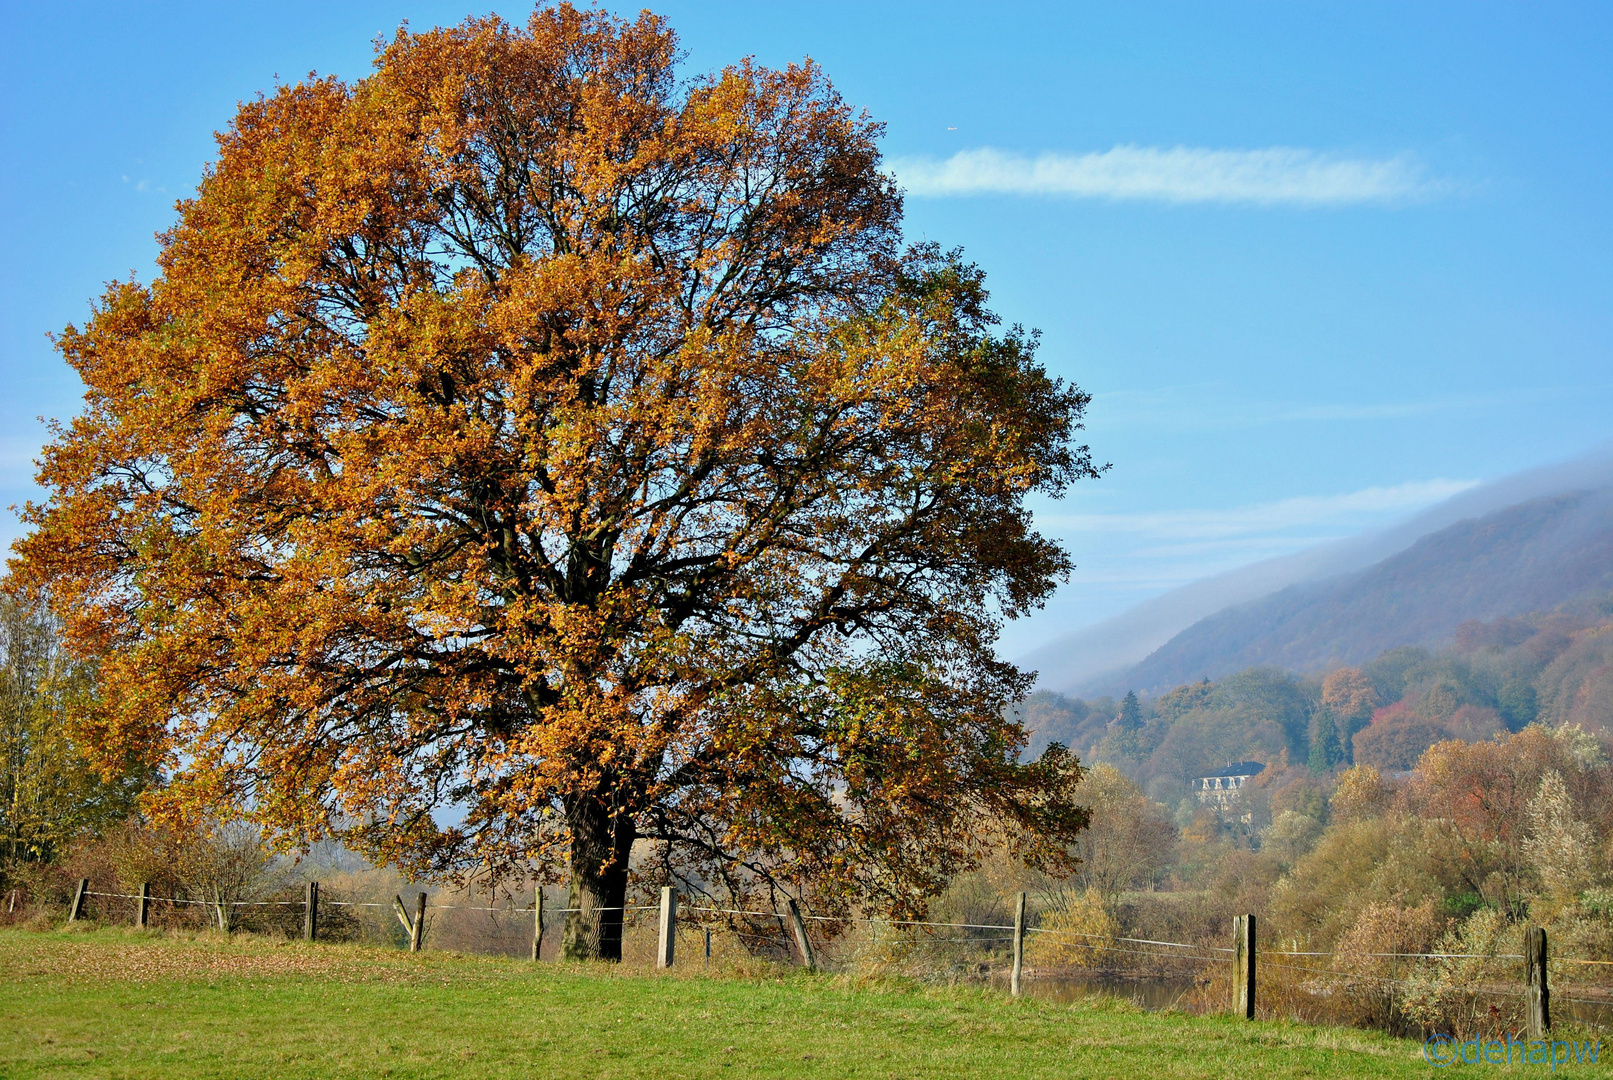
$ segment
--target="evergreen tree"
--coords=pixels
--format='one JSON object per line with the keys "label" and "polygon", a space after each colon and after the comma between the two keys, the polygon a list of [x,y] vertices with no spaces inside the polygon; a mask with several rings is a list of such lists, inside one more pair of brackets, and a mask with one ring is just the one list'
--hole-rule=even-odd
{"label": "evergreen tree", "polygon": [[1313,774],[1323,775],[1344,759],[1338,731],[1330,711],[1325,709],[1318,710],[1310,741],[1308,765]]}
{"label": "evergreen tree", "polygon": [[1128,691],[1122,703],[1116,725],[1121,731],[1132,732],[1140,731],[1143,726],[1143,716],[1140,704],[1135,691]]}

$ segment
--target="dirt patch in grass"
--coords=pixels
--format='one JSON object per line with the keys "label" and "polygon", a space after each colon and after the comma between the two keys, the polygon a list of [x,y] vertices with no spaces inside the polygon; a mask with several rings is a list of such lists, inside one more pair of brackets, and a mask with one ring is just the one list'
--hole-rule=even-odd
{"label": "dirt patch in grass", "polygon": [[114,982],[142,983],[178,979],[255,979],[316,976],[333,981],[413,981],[434,966],[428,958],[418,958],[407,968],[389,951],[349,947],[334,949],[297,942],[259,939],[145,934],[104,929],[90,932],[8,936],[5,948],[0,948],[0,982],[43,980],[74,985]]}

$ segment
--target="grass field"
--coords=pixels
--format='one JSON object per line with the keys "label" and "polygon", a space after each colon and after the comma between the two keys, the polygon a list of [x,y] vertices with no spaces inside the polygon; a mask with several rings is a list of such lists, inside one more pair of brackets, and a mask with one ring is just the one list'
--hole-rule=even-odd
{"label": "grass field", "polygon": [[[1137,1080],[1173,1077],[1428,1076],[1420,1044],[1366,1032],[1140,1011],[1105,999],[1071,1005],[1006,997],[1001,991],[869,983],[782,970],[721,977],[549,964],[431,952],[415,956],[391,951],[241,938],[178,938],[103,929],[84,932],[0,931],[0,1077],[27,1077],[568,1077],[755,1077],[914,1078],[1120,1077]],[[1545,1070],[1491,1066],[1485,1074]],[[1606,1068],[1574,1067],[1575,1074],[1603,1075]]]}

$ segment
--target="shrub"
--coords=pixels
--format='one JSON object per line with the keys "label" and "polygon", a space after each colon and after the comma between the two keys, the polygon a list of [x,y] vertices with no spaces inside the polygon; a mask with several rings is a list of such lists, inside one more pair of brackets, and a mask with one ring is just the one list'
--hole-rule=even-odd
{"label": "shrub", "polygon": [[1511,995],[1493,993],[1497,983],[1516,983],[1518,961],[1500,958],[1519,946],[1520,929],[1495,908],[1481,908],[1447,931],[1440,940],[1435,951],[1446,955],[1418,964],[1407,979],[1401,1009],[1407,1021],[1426,1031],[1441,1031],[1463,1039],[1476,1034],[1518,1030],[1522,1025],[1521,1000]]}
{"label": "shrub", "polygon": [[1026,949],[1027,960],[1036,968],[1098,969],[1111,970],[1122,966],[1125,955],[1114,951],[1115,939],[1120,933],[1117,921],[1105,907],[1100,893],[1093,887],[1069,900],[1065,906],[1044,912],[1039,919],[1038,932],[1031,934]]}
{"label": "shrub", "polygon": [[1414,907],[1380,903],[1368,904],[1339,942],[1334,955],[1335,970],[1346,974],[1339,990],[1354,1012],[1354,1022],[1390,1030],[1402,1030],[1414,1023],[1404,1014],[1404,997],[1399,978],[1413,967],[1412,961],[1400,954],[1427,952],[1441,931],[1441,922],[1431,898]]}

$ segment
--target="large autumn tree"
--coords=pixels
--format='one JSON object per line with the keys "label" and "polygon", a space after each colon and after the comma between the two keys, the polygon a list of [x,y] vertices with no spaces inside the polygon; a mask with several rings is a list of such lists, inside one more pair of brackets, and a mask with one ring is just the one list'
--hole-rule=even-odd
{"label": "large autumn tree", "polygon": [[1026,334],[998,331],[977,269],[932,247],[903,248],[900,192],[880,169],[879,126],[850,110],[812,64],[771,71],[748,62],[681,82],[674,34],[647,12],[631,23],[564,6],[537,10],[524,30],[493,19],[393,39],[363,82],[311,77],[242,107],[163,245],[155,281],[115,283],[58,346],[88,386],[85,409],[48,447],[18,571],[59,597],[77,648],[104,656],[102,710],[83,721],[90,743],[121,762],[130,751],[172,772],[158,810],[243,813],[287,848],[328,836],[411,870],[460,876],[569,871],[568,955],[615,955],[634,842],[648,873],[733,892],[810,884],[819,906],[915,910],[997,830],[1033,858],[1058,856],[1086,818],[1070,799],[1079,768],[1061,749],[1021,764],[1024,732],[1003,714],[1027,680],[992,652],[999,622],[1039,603],[1068,564],[1061,549],[1032,530],[1024,498],[1095,474],[1087,449],[1073,444],[1087,397],[1045,375]]}

